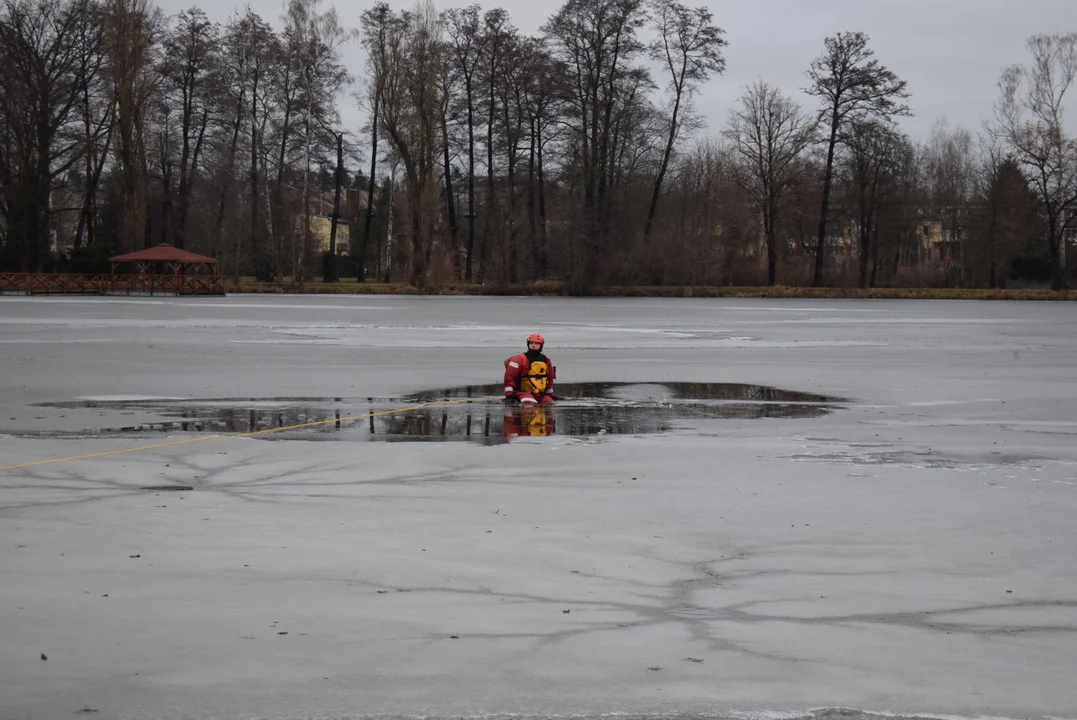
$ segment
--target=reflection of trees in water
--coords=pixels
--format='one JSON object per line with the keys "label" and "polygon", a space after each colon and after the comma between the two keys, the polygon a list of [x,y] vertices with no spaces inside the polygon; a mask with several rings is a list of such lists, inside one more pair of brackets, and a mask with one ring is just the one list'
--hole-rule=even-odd
{"label": "reflection of trees in water", "polygon": [[[424,392],[408,398],[326,398],[320,405],[314,397],[301,404],[255,407],[238,402],[230,407],[221,401],[205,405],[186,403],[169,405],[160,401],[122,404],[96,403],[92,406],[141,411],[172,418],[124,427],[85,431],[77,434],[111,434],[193,432],[240,434],[297,426],[290,430],[260,436],[269,439],[312,439],[316,437],[370,440],[461,440],[493,444],[503,441],[506,420],[519,424],[520,409],[504,409],[498,399],[503,387],[499,384],[460,387]],[[828,414],[839,399],[758,385],[680,382],[658,383],[566,383],[559,386],[559,401],[544,411],[553,414],[549,434],[584,436],[599,434],[639,434],[671,431],[677,421],[717,419],[812,418]],[[379,414],[422,402],[449,401],[471,398],[476,402],[427,407],[394,414]],[[250,403],[267,402],[251,398]]]}
{"label": "reflection of trees in water", "polygon": [[[181,422],[184,430],[196,430],[202,428],[209,430],[243,433],[335,419],[340,428],[341,411],[314,407],[294,406],[279,409],[265,410],[237,408],[193,408],[184,410],[181,416],[186,420]],[[332,427],[332,422],[320,427]]]}
{"label": "reflection of trees in water", "polygon": [[479,440],[500,436],[500,417],[496,424],[490,412],[477,412],[458,409],[438,409],[434,408],[417,410],[395,415],[382,416],[377,424],[372,422],[371,434],[414,439],[472,439]]}
{"label": "reflection of trees in water", "polygon": [[[746,419],[804,417],[818,417],[830,411],[828,407],[796,404],[733,404],[711,405],[686,403],[673,406],[605,406],[587,407],[555,406],[544,410],[556,420],[556,428],[551,434],[575,436],[587,436],[599,434],[643,434],[671,431],[675,422],[696,419]],[[502,433],[504,420],[500,413],[470,409],[451,408],[442,410],[419,410],[396,416],[383,416],[375,433],[389,436],[425,439],[495,439]],[[515,409],[518,424],[522,410]]]}
{"label": "reflection of trees in water", "polygon": [[[234,408],[205,406],[192,406],[179,409],[172,407],[144,407],[145,411],[174,419],[116,428],[106,428],[98,431],[102,433],[160,432],[169,431],[196,432],[214,432],[240,434],[313,422],[333,421],[317,426],[321,428],[340,428],[344,424],[341,418],[345,416],[340,409],[299,406],[271,409]],[[349,414],[361,414],[357,411]]]}

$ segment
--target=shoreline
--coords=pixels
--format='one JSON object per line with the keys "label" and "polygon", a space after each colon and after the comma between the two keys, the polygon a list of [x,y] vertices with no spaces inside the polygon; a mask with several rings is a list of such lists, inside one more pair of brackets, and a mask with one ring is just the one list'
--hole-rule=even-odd
{"label": "shoreline", "polygon": [[560,283],[501,285],[445,285],[422,288],[402,283],[305,283],[297,285],[243,281],[238,283],[225,281],[225,293],[270,294],[321,294],[388,295],[586,297],[615,298],[772,298],[795,299],[881,299],[1071,301],[1077,300],[1077,290],[1021,289],[887,288],[822,288],[785,286],[763,287],[691,286],[613,286],[595,287],[584,293],[572,293]]}

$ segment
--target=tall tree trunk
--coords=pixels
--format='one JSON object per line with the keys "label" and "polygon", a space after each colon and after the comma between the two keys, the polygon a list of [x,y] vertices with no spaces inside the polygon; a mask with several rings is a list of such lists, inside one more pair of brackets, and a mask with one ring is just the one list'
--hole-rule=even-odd
{"label": "tall tree trunk", "polygon": [[383,282],[387,284],[391,281],[392,261],[393,229],[395,194],[395,177],[391,175],[388,182],[389,184],[388,188],[389,196],[387,220],[386,249],[386,257]]}
{"label": "tall tree trunk", "polygon": [[767,282],[768,286],[774,286],[776,283],[776,253],[777,248],[775,222],[777,211],[775,197],[771,196],[767,198],[764,214],[764,227],[767,257]]}
{"label": "tall tree trunk", "polygon": [[[496,207],[493,153],[493,138],[496,109],[495,90],[495,71],[496,67],[492,62],[491,67],[489,86],[489,112],[487,120],[487,200],[485,211],[484,230],[477,281],[481,284],[485,282],[493,254],[493,242],[495,238],[493,227],[496,217]],[[492,57],[496,58],[496,48],[492,53]]]}
{"label": "tall tree trunk", "polygon": [[870,271],[869,275],[868,286],[872,288],[876,287],[878,271],[878,221],[877,218],[872,220],[872,225],[870,251]]}
{"label": "tall tree trunk", "polygon": [[[94,247],[96,243],[97,191],[105,162],[109,155],[114,124],[111,119],[114,105],[110,105],[106,113],[105,120],[107,127],[104,146],[99,156],[97,152],[96,142],[91,140],[88,132],[87,136],[89,147],[87,151],[87,174],[83,206],[79,221],[79,226],[76,232],[76,248],[84,230],[86,235],[86,247]],[[87,115],[87,129],[89,121]],[[85,100],[88,104],[88,95]]]}
{"label": "tall tree trunk", "polygon": [[123,117],[131,112],[129,106],[118,112],[120,137],[119,150],[120,177],[122,186],[122,202],[121,249],[129,252],[145,244],[138,241],[144,230],[142,221],[144,214],[141,207],[141,179],[139,175],[137,154],[134,145],[136,141],[130,117]]}
{"label": "tall tree trunk", "polygon": [[458,244],[458,234],[455,198],[452,184],[448,130],[445,113],[442,113],[441,124],[443,151],[444,177],[444,184],[450,239],[450,249],[454,271],[454,275],[458,280],[460,275]]}
{"label": "tall tree trunk", "polygon": [[185,79],[183,85],[183,97],[181,114],[181,147],[179,173],[179,207],[171,228],[172,240],[175,247],[183,249],[184,243],[183,229],[181,226],[185,223],[184,196],[187,191],[188,179],[188,167],[190,162],[192,118],[194,111],[193,103],[194,91],[193,79],[185,72]]}
{"label": "tall tree trunk", "polygon": [[337,266],[337,233],[338,219],[340,215],[340,205],[343,174],[343,133],[337,133],[337,163],[336,167],[333,212],[331,220],[329,251],[323,280],[328,283],[335,283],[339,281]]}
{"label": "tall tree trunk", "polygon": [[608,193],[610,178],[606,170],[606,164],[611,155],[614,140],[612,136],[613,118],[613,111],[617,95],[616,84],[620,77],[619,66],[623,28],[619,28],[615,36],[608,76],[605,81],[606,93],[603,103],[603,115],[595,165],[598,169],[598,178],[594,209],[594,252],[590,255],[587,270],[587,282],[588,288],[597,280],[601,257],[605,253],[609,227]]}
{"label": "tall tree trunk", "polygon": [[251,112],[251,153],[249,175],[250,173],[250,244],[256,279],[261,280],[269,279],[268,268],[264,260],[259,240],[260,231],[259,222],[258,164],[259,158],[259,145],[257,116],[258,94],[258,74],[256,70],[252,85]]}
{"label": "tall tree trunk", "polygon": [[1056,213],[1048,211],[1047,215],[1049,247],[1052,263],[1052,290],[1064,289],[1066,285],[1065,271],[1064,238],[1064,232],[1062,231],[1060,219]]}
{"label": "tall tree trunk", "polygon": [[198,128],[193,151],[189,149],[188,129],[184,128],[184,134],[179,183],[179,204],[176,217],[174,234],[175,246],[182,249],[186,241],[186,226],[194,177],[197,171],[198,162],[208,124],[209,112],[208,108],[203,110],[202,116]]}
{"label": "tall tree trunk", "polygon": [[860,216],[859,239],[859,287],[863,289],[868,286],[868,275],[870,244],[870,220],[865,212],[861,212]]}
{"label": "tall tree trunk", "polygon": [[[306,116],[304,120],[304,166],[302,190],[304,223],[300,246],[297,253],[293,249],[293,281],[297,283],[308,279],[312,252],[310,187],[309,189],[311,132],[310,124],[312,115],[312,94],[308,92],[308,104]],[[310,84],[308,79],[308,89]]]}
{"label": "tall tree trunk", "polygon": [[172,183],[173,169],[172,162],[167,158],[168,146],[167,134],[161,141],[162,196],[161,202],[160,235],[159,241],[172,243],[172,220],[173,216],[172,207]]}
{"label": "tall tree trunk", "polygon": [[824,180],[817,240],[813,282],[813,287],[821,287],[823,283],[823,274],[825,257],[827,225],[835,149],[839,124],[839,117],[836,108],[832,112],[831,130],[828,145],[827,159],[824,171]]}
{"label": "tall tree trunk", "polygon": [[508,261],[508,282],[515,285],[519,280],[519,251],[515,220],[515,158],[510,156],[508,168],[508,191],[506,240],[509,246]]}
{"label": "tall tree trunk", "polygon": [[465,275],[468,282],[475,282],[473,271],[473,259],[475,240],[475,222],[476,218],[475,195],[475,155],[474,116],[472,80],[469,76],[466,80],[466,91],[468,118],[468,156],[469,160],[468,173],[468,236],[467,245]]}
{"label": "tall tree trunk", "polygon": [[535,131],[536,125],[533,116],[529,121],[529,140],[528,163],[527,196],[528,241],[532,252],[532,277],[538,272],[540,248],[537,241],[536,222],[535,187],[536,154]]}
{"label": "tall tree trunk", "polygon": [[[183,196],[186,191],[188,166],[190,159],[190,145],[191,123],[193,112],[193,90],[185,86],[181,120],[181,145],[179,175],[179,205],[183,205]],[[182,221],[179,216],[183,214],[180,208],[173,220],[163,219],[162,233],[170,232],[173,245],[178,248],[183,248],[183,238],[180,226]]]}
{"label": "tall tree trunk", "polygon": [[[378,129],[380,102],[380,92],[376,92],[372,120],[372,142],[369,184],[367,195],[367,204],[361,248],[358,257],[358,263],[357,280],[362,283],[366,281],[366,257],[374,210],[374,200],[378,145]],[[380,252],[376,265],[380,267]],[[379,241],[379,251],[381,245]]]}
{"label": "tall tree trunk", "polygon": [[[655,180],[644,230],[644,241],[649,240],[663,183],[668,167],[676,137],[679,120],[679,112],[683,91],[683,81],[675,85],[675,102],[671,118],[668,136],[659,170]],[[682,77],[686,69],[682,68]]]}
{"label": "tall tree trunk", "polygon": [[539,213],[539,229],[540,233],[539,246],[539,260],[536,270],[537,277],[544,279],[548,274],[548,257],[549,239],[543,158],[543,151],[542,126],[540,120],[538,129],[537,146],[538,209]]}
{"label": "tall tree trunk", "polygon": [[[277,161],[277,172],[270,207],[270,214],[272,249],[271,267],[275,278],[279,279],[283,274],[280,265],[284,250],[283,234],[285,230],[283,200],[283,191],[286,153],[291,134],[292,98],[286,96]],[[285,81],[286,88],[290,82],[290,70],[286,74]]]}
{"label": "tall tree trunk", "polygon": [[91,132],[92,124],[91,120],[88,84],[83,82],[82,92],[83,128],[86,145],[85,156],[85,184],[83,198],[83,203],[74,237],[74,249],[82,248],[83,241],[82,237],[84,230],[91,222],[89,215],[90,193],[90,180],[94,171],[95,143]]}
{"label": "tall tree trunk", "polygon": [[519,126],[514,135],[511,127],[510,106],[506,98],[503,105],[506,141],[508,145],[507,152],[507,172],[508,196],[506,218],[507,223],[506,234],[506,240],[508,244],[508,282],[514,284],[518,282],[519,276],[519,256],[515,222],[516,205],[515,188],[515,173],[518,151],[517,143],[519,135]]}
{"label": "tall tree trunk", "polygon": [[[158,236],[156,240],[151,239],[151,245],[160,242],[166,242],[175,246],[174,228],[175,224],[175,212],[173,196],[172,177],[174,172],[170,163],[164,174],[162,208],[160,224],[157,230]],[[147,221],[152,227],[152,215]]]}
{"label": "tall tree trunk", "polygon": [[[228,153],[224,178],[231,178],[234,171],[245,99],[245,92],[241,91],[237,103],[236,114],[232,129],[233,130]],[[223,246],[223,225],[227,198],[230,193],[226,189],[226,181],[222,180],[218,189],[219,195],[218,204],[213,233],[213,247],[216,258],[222,254]],[[239,234],[237,233],[235,265],[235,274],[238,280],[240,274],[239,266],[240,260],[240,249]]]}
{"label": "tall tree trunk", "polygon": [[[50,239],[50,222],[51,210],[50,205],[51,191],[50,144],[45,132],[38,132],[40,137],[38,151],[36,194],[34,205],[35,212],[34,217],[36,245],[36,251],[32,259],[32,267],[34,272],[42,272],[51,256]],[[41,130],[46,130],[47,123]]]}

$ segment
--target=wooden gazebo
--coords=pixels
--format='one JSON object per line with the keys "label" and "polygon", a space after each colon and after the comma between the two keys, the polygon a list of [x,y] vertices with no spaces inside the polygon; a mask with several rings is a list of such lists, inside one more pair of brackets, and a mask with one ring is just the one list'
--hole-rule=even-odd
{"label": "wooden gazebo", "polygon": [[177,248],[168,243],[162,242],[156,246],[110,258],[112,276],[136,276],[145,280],[139,285],[146,285],[149,292],[161,291],[182,294],[223,294],[217,270],[217,259]]}
{"label": "wooden gazebo", "polygon": [[133,269],[137,274],[180,275],[216,274],[217,259],[177,248],[168,243],[163,242],[153,247],[112,257],[110,261],[113,274],[117,274],[125,268]]}
{"label": "wooden gazebo", "polygon": [[0,273],[0,293],[38,294],[127,295],[140,294],[209,295],[224,295],[223,285],[217,271],[217,259],[176,248],[168,243],[162,243],[154,247],[110,258],[112,274],[36,273]]}

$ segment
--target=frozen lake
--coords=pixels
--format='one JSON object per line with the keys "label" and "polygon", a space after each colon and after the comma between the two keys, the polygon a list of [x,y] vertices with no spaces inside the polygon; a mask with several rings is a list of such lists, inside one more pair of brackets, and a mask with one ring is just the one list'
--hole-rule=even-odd
{"label": "frozen lake", "polygon": [[[0,297],[0,585],[0,720],[84,716],[99,718],[262,718],[650,716],[788,719],[884,715],[1077,719],[1077,305],[987,302],[229,296],[209,299]],[[539,423],[482,400],[531,331],[543,332],[567,397]],[[324,424],[282,432],[269,429],[324,420]],[[454,403],[394,411],[441,398]]]}

